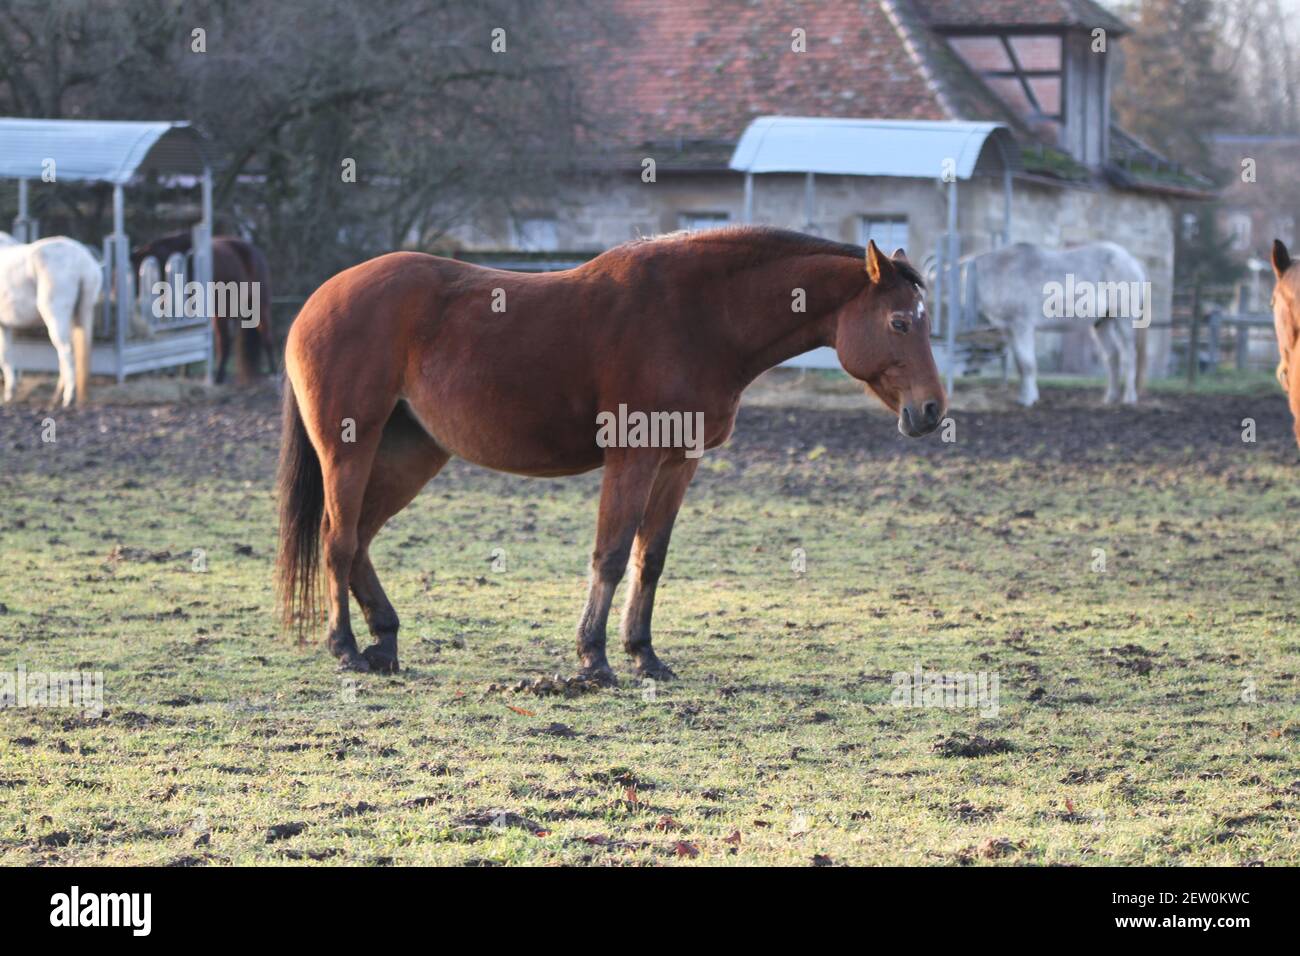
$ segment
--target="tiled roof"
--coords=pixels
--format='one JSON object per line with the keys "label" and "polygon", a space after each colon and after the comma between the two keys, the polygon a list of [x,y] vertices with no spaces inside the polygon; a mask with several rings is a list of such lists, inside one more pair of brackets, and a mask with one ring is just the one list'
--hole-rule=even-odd
{"label": "tiled roof", "polygon": [[[974,26],[1104,27],[1114,33],[1128,28],[1090,0],[796,0],[604,0],[616,26],[601,41],[583,41],[580,23],[574,44],[589,109],[585,166],[636,168],[650,146],[660,168],[725,169],[732,147],[752,119],[770,115],[1005,122],[1031,149],[1036,140],[1020,121],[956,55],[939,32],[944,27]],[[1165,176],[1161,159],[1149,150],[1140,151],[1121,133],[1112,140],[1121,167],[1111,181],[1126,188],[1195,189],[1206,184],[1194,176]],[[1069,181],[1091,179],[1093,174],[1061,153],[1038,148],[1053,155],[1030,171]],[[806,31],[806,53],[791,50],[795,29]]]}
{"label": "tiled roof", "polygon": [[[990,95],[949,95],[944,80],[931,65],[937,40],[915,22],[906,0],[823,0],[814,4],[792,0],[609,0],[623,18],[627,33],[587,49],[584,58],[596,99],[611,105],[598,138],[638,142],[704,139],[735,141],[751,119],[769,114],[920,119],[984,119],[1003,112]],[[792,52],[792,30],[806,31],[806,52]]]}
{"label": "tiled roof", "polygon": [[935,27],[967,28],[1000,26],[1007,27],[1103,28],[1112,33],[1126,33],[1130,30],[1121,20],[1091,0],[915,0],[918,11],[927,23]]}

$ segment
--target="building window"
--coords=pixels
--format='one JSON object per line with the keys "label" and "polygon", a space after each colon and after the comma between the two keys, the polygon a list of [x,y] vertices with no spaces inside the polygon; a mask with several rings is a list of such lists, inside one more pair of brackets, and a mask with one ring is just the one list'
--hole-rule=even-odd
{"label": "building window", "polygon": [[1249,213],[1241,212],[1235,212],[1230,215],[1228,223],[1231,236],[1231,244],[1233,249],[1237,251],[1247,251],[1251,245],[1252,221]]}
{"label": "building window", "polygon": [[1064,122],[1064,78],[1062,36],[1048,35],[994,35],[949,37],[949,43],[958,56],[1002,99],[1022,117],[1035,121],[1048,121],[1058,126]]}
{"label": "building window", "polygon": [[859,244],[865,246],[872,240],[887,255],[900,248],[906,248],[908,244],[908,222],[906,216],[886,216],[873,214],[862,216],[859,223]]}
{"label": "building window", "polygon": [[725,212],[684,212],[679,215],[679,228],[688,231],[696,231],[724,226],[728,224],[730,220],[729,214]]}
{"label": "building window", "polygon": [[529,217],[512,221],[512,247],[520,251],[533,252],[545,252],[559,250],[557,223],[555,217]]}

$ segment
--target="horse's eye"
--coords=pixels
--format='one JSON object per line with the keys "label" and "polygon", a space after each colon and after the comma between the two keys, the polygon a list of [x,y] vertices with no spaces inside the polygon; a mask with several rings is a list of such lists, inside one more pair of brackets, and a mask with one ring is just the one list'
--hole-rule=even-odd
{"label": "horse's eye", "polygon": [[906,332],[909,326],[906,320],[896,318],[891,321],[891,325],[893,329],[899,332]]}

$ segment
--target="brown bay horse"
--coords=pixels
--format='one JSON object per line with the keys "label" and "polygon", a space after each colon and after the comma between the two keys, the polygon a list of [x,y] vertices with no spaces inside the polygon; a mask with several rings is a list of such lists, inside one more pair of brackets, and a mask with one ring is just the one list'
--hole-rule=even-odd
{"label": "brown bay horse", "polygon": [[1286,246],[1281,240],[1274,240],[1271,258],[1277,281],[1271,298],[1280,359],[1276,373],[1280,384],[1287,391],[1297,441],[1300,445],[1300,268],[1295,268]]}
{"label": "brown bay horse", "polygon": [[[616,682],[606,656],[606,623],[615,589],[631,563],[631,583],[622,624],[622,644],[642,677],[672,677],[651,646],[651,614],[673,524],[703,449],[649,446],[629,432],[621,444],[598,437],[602,412],[685,413],[702,422],[702,448],[717,447],[729,437],[743,389],[765,370],[817,346],[834,346],[844,368],[898,414],[898,430],[913,438],[932,431],[944,415],[946,399],[931,352],[921,279],[906,257],[769,228],[741,227],[633,241],[568,271],[540,275],[504,272],[416,253],[394,252],[346,270],[323,284],[304,305],[286,340],[280,494],[279,592],[286,623],[302,634],[319,620],[320,562],[328,607],[328,647],[346,669],[392,672],[398,670],[397,618],[369,558],[370,541],[389,518],[405,507],[453,455],[495,470],[530,476],[561,477],[604,467],[589,592],[576,637],[581,677],[608,685]],[[349,589],[356,598],[376,642],[360,653],[350,622]]]}
{"label": "brown bay horse", "polygon": [[[212,240],[212,279],[214,283],[258,283],[258,323],[256,327],[245,327],[235,316],[213,316],[213,328],[216,365],[214,381],[219,384],[224,383],[226,366],[233,345],[237,356],[238,379],[243,385],[251,382],[257,374],[259,352],[264,355],[268,375],[276,372],[275,346],[271,314],[271,287],[269,267],[264,254],[254,244],[233,236],[214,236]],[[131,252],[133,267],[137,269],[145,257],[154,256],[162,267],[173,253],[191,253],[192,235],[187,231],[164,236],[136,247]]]}

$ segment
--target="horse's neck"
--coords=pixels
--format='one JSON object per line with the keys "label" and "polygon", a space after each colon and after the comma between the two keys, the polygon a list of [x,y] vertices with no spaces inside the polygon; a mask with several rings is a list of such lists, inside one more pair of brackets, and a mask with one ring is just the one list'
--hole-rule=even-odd
{"label": "horse's neck", "polygon": [[745,292],[729,299],[735,304],[729,311],[736,316],[741,331],[742,375],[746,384],[782,362],[818,347],[835,345],[836,315],[842,306],[860,292],[868,283],[864,264],[847,257],[819,254],[774,263],[757,277],[741,276]]}

